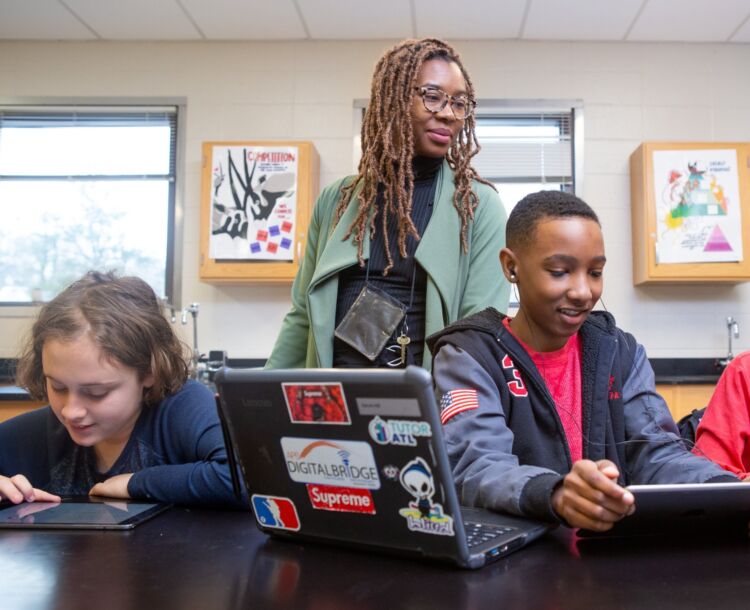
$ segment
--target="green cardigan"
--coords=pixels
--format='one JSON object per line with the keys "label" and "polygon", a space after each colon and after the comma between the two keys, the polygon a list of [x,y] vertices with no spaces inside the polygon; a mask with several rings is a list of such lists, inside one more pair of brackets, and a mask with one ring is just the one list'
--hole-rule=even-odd
{"label": "green cardigan", "polygon": [[[433,213],[415,252],[415,258],[427,273],[425,337],[459,319],[490,306],[506,312],[509,295],[509,286],[501,272],[499,253],[505,242],[505,211],[497,193],[486,185],[476,182],[473,187],[479,198],[474,221],[469,227],[467,255],[462,251],[460,243],[460,218],[453,205],[454,184],[453,173],[445,160],[439,172]],[[308,230],[306,252],[292,287],[292,308],[283,320],[282,326],[266,368],[330,368],[333,361],[333,341],[339,272],[357,263],[357,247],[352,240],[341,240],[356,214],[356,193],[337,225],[332,227],[335,206],[340,199],[340,188],[350,177],[335,182],[324,189],[316,203]],[[423,366],[430,370],[432,358],[429,350],[424,348]],[[363,254],[366,259],[369,255],[369,235],[364,241]]]}

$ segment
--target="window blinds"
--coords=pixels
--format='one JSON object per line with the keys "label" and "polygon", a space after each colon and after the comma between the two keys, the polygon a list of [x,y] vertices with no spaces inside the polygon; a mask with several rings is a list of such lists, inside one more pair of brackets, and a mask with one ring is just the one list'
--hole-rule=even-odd
{"label": "window blinds", "polygon": [[477,135],[482,147],[481,152],[474,158],[472,163],[482,177],[493,182],[550,182],[572,184],[574,168],[573,149],[573,112],[546,112],[522,114],[497,114],[477,116]]}

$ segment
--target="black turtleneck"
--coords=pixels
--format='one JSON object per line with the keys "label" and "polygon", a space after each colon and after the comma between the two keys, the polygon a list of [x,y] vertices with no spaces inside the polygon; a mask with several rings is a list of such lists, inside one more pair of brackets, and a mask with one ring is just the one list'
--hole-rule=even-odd
{"label": "black turtleneck", "polygon": [[[402,302],[407,308],[406,318],[411,342],[407,351],[407,364],[416,364],[421,366],[425,334],[425,306],[426,272],[415,262],[414,255],[418,242],[411,236],[407,237],[406,244],[407,258],[402,258],[398,251],[398,227],[394,219],[389,218],[388,235],[394,266],[384,278],[383,271],[387,263],[382,232],[377,230],[381,225],[377,224],[376,232],[370,244],[369,282]],[[438,175],[443,159],[417,156],[413,160],[414,186],[411,215],[412,220],[420,236],[424,233],[432,214]],[[333,366],[338,368],[353,367],[386,367],[388,362],[400,358],[400,349],[391,351],[387,347],[396,345],[395,339],[401,332],[402,322],[387,343],[385,349],[373,362],[341,340],[334,338],[334,349]],[[364,286],[367,269],[357,264],[340,272],[335,325],[339,324]],[[412,297],[412,277],[414,273],[414,288]],[[375,205],[381,205],[380,195]]]}

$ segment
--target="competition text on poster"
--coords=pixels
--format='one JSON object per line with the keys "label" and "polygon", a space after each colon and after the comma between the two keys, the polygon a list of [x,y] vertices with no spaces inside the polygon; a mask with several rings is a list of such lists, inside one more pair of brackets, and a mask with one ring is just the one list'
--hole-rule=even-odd
{"label": "competition text on poster", "polygon": [[217,260],[228,259],[282,261],[292,261],[294,257],[297,202],[298,152],[297,147],[214,146],[211,157],[212,169],[211,202],[211,232],[209,246],[209,257]]}
{"label": "competition text on poster", "polygon": [[656,222],[656,253],[657,263],[693,263],[734,262],[743,260],[740,201],[737,156],[735,150],[703,149],[699,150],[674,150],[654,151],[653,158]]}

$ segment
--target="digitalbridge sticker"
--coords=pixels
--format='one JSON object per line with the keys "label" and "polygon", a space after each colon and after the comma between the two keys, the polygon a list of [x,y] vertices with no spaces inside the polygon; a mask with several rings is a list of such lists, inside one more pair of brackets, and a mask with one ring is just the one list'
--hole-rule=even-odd
{"label": "digitalbridge sticker", "polygon": [[296,482],[344,487],[380,489],[380,481],[377,467],[371,446],[367,442],[324,439],[282,437],[281,445],[286,465],[291,479]]}

